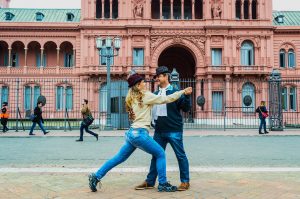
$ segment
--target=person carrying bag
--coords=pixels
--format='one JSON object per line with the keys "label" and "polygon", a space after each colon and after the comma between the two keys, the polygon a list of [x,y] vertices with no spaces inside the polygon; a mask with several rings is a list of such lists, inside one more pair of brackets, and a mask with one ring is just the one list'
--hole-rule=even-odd
{"label": "person carrying bag", "polygon": [[[259,134],[267,134],[269,133],[266,128],[266,118],[269,116],[268,113],[267,109],[265,105],[266,105],[265,101],[261,101],[261,105],[257,107],[256,111],[259,115],[260,123],[259,130]],[[261,132],[262,128],[264,128],[264,133]]]}

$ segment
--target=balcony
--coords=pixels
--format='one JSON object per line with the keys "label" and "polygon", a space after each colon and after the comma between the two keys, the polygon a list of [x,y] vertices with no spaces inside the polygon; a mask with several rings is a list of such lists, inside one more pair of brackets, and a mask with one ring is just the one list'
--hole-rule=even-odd
{"label": "balcony", "polygon": [[207,66],[206,69],[206,74],[215,75],[225,75],[230,74],[228,75],[232,74],[232,68],[231,68],[232,66],[225,65],[215,66],[209,65],[211,66]]}
{"label": "balcony", "polygon": [[0,67],[0,74],[3,75],[22,76],[30,76],[37,75],[46,76],[57,75],[61,76],[72,75],[76,74],[76,68],[70,67],[63,67],[59,66],[53,67],[41,67],[39,68],[31,66],[24,66],[20,67]]}
{"label": "balcony", "polygon": [[[110,69],[112,71],[110,71],[112,75],[117,75],[128,74],[131,70],[135,70],[137,73],[142,74],[149,74],[150,72],[150,67],[148,66],[131,66],[117,65],[115,66],[111,66]],[[97,74],[99,75],[104,74],[102,75],[107,74],[107,67],[105,66],[83,66],[84,69],[80,71],[80,74],[89,75],[93,75]]]}
{"label": "balcony", "polygon": [[244,75],[257,75],[270,74],[272,70],[272,68],[267,66],[258,66],[253,65],[249,66],[233,66],[233,74],[239,75],[237,74]]}

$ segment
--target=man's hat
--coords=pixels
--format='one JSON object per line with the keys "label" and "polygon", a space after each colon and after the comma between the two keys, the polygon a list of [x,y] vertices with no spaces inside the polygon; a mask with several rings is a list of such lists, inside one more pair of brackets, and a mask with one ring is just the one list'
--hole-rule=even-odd
{"label": "man's hat", "polygon": [[2,105],[7,106],[8,106],[8,102],[3,102]]}
{"label": "man's hat", "polygon": [[153,77],[155,78],[161,74],[163,74],[170,73],[169,69],[165,66],[161,66],[157,68],[156,71],[156,75]]}
{"label": "man's hat", "polygon": [[144,77],[136,73],[135,73],[131,75],[130,75],[127,81],[128,81],[128,87],[130,88],[132,87],[141,81],[144,80]]}

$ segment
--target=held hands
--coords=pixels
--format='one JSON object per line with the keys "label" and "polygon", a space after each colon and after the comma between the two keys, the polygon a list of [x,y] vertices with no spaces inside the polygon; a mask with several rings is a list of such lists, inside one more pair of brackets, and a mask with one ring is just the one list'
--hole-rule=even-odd
{"label": "held hands", "polygon": [[188,87],[184,89],[184,94],[186,95],[190,95],[192,92],[192,87]]}

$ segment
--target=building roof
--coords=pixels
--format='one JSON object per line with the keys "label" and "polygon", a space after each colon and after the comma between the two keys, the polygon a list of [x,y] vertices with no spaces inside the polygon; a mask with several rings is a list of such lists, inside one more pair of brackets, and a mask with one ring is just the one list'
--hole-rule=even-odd
{"label": "building roof", "polygon": [[[0,22],[46,22],[69,23],[73,23],[80,22],[81,9],[33,9],[13,8],[1,8],[0,11]],[[44,16],[42,20],[43,21],[36,21],[36,13],[42,13]],[[71,12],[74,16],[74,17],[72,21],[68,21],[67,18],[67,14]],[[10,20],[6,20],[6,13],[11,13],[15,16]]]}
{"label": "building roof", "polygon": [[[300,11],[273,11],[273,25],[278,26],[300,26]],[[283,19],[283,23],[280,23],[275,19],[279,16],[284,16]]]}

